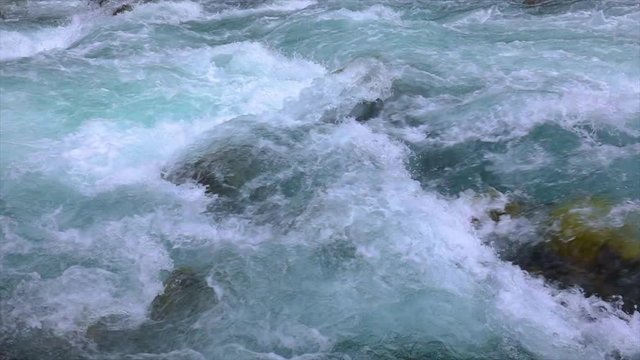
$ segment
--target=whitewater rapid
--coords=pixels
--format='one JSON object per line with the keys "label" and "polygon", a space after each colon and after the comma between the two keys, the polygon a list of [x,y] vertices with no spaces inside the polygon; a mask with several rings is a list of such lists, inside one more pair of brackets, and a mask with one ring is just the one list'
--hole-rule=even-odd
{"label": "whitewater rapid", "polygon": [[[518,241],[536,225],[524,220],[506,220],[490,230],[474,226],[472,218],[490,222],[485,211],[505,204],[509,195],[520,195],[542,204],[584,194],[609,196],[630,215],[640,212],[640,7],[633,1],[556,2],[545,8],[528,8],[518,2],[308,1],[221,2],[163,1],[139,5],[119,17],[82,1],[41,1],[3,3],[0,35],[0,357],[36,359],[384,359],[433,358],[458,359],[636,359],[640,354],[640,312],[624,313],[616,304],[586,294],[578,287],[561,289],[503,259],[487,239],[492,230]],[[200,271],[217,296],[217,303],[179,331],[144,335],[133,347],[98,347],[89,329],[103,318],[118,317],[115,329],[131,334],[149,322],[149,307],[170,271],[186,267]],[[260,172],[242,185],[232,203],[192,181],[169,181],[166,175],[202,156],[216,152],[257,158]],[[358,104],[383,100],[382,114],[358,123],[351,112]]]}

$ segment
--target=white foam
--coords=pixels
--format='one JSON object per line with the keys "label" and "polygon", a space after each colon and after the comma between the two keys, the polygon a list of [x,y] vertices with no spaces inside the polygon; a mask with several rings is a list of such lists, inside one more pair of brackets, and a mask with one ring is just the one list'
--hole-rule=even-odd
{"label": "white foam", "polygon": [[121,14],[115,19],[124,19],[127,21],[131,21],[151,23],[155,23],[178,24],[183,22],[196,20],[204,16],[204,11],[202,7],[199,3],[190,1],[162,1],[158,2],[152,2],[144,4],[135,5],[132,11]]}
{"label": "white foam", "polygon": [[29,282],[24,282],[15,290],[13,298],[3,302],[3,306],[11,310],[3,315],[13,320],[14,326],[25,325],[29,327],[52,329],[59,333],[63,333],[76,330],[79,324],[85,325],[91,319],[95,320],[101,314],[117,313],[122,309],[115,299],[117,290],[115,274],[111,273],[106,270],[74,266],[69,268],[59,277],[52,279],[41,279],[38,274],[33,274]]}
{"label": "white foam", "polygon": [[[219,326],[242,324],[239,333],[262,345],[290,349],[298,359],[313,358],[300,352],[330,350],[333,340],[354,333],[380,340],[395,330],[401,335],[425,334],[425,339],[444,339],[450,347],[482,346],[496,337],[513,339],[540,358],[599,359],[614,350],[633,355],[640,351],[640,314],[625,315],[595,297],[587,299],[577,290],[556,290],[498,258],[482,240],[469,220],[489,206],[503,206],[505,198],[473,200],[472,196],[451,200],[424,191],[404,167],[409,151],[383,133],[345,118],[354,103],[388,97],[396,74],[379,61],[359,58],[333,74],[309,61],[287,58],[258,43],[236,43],[218,47],[177,50],[127,57],[127,61],[94,60],[125,80],[148,77],[150,68],[165,66],[177,71],[187,86],[177,89],[150,83],[144,95],[173,97],[177,92],[206,93],[219,106],[203,117],[181,119],[179,114],[146,122],[123,115],[113,119],[88,119],[73,132],[32,153],[31,166],[75,189],[83,199],[93,200],[100,195],[133,189],[150,195],[132,215],[89,221],[77,227],[64,228],[64,206],[38,220],[48,240],[42,246],[13,235],[10,240],[16,244],[1,249],[15,253],[40,249],[50,257],[78,256],[96,266],[75,266],[46,280],[37,275],[20,285],[11,299],[3,300],[3,309],[11,308],[10,319],[66,333],[81,330],[104,314],[128,312],[136,321],[144,321],[147,305],[160,290],[159,272],[172,267],[167,246],[197,249],[229,241],[247,262],[243,270],[254,286],[234,285],[242,297],[235,308],[225,302],[235,300],[232,291],[226,292],[220,307],[228,306]],[[235,116],[254,114],[254,121],[284,132],[304,124],[303,145],[283,150],[292,163],[319,183],[286,229],[256,224],[250,213],[229,215],[217,223],[204,212],[211,201],[200,187],[189,184],[178,187],[160,178],[162,167],[212,129]],[[584,120],[575,113],[596,117],[622,106],[623,114],[611,121],[617,125],[637,112],[631,100],[639,91],[620,77],[612,88],[598,87],[598,81],[574,81],[553,95],[535,95],[491,110],[489,121],[473,114],[455,126],[444,126],[441,141],[462,141],[475,137],[492,140],[526,134],[534,125],[550,119],[570,128]],[[351,261],[356,264],[333,279],[324,278],[309,292],[306,281],[315,274],[295,275],[311,251],[338,238],[352,243],[357,249]],[[174,3],[146,4],[114,22],[148,17],[149,21],[179,22],[203,16],[200,7],[185,1],[172,16]],[[253,11],[296,11],[314,3],[294,0],[236,13],[249,14]],[[389,18],[383,7],[374,6],[369,14],[345,13],[365,21]],[[333,111],[344,116],[333,124],[318,122],[323,113]],[[534,87],[536,74],[521,72],[511,78],[515,83],[529,76]],[[283,358],[276,354],[247,351],[247,357]],[[328,321],[316,327],[304,322],[313,317]],[[2,218],[3,232],[12,234],[12,223]],[[266,272],[257,265],[262,260],[278,271]],[[283,245],[273,258],[268,248]],[[418,297],[418,301],[406,304],[410,296]],[[545,165],[544,156],[539,161],[534,167]]]}
{"label": "white foam", "polygon": [[[49,241],[42,244],[27,243],[25,239],[18,242],[28,244],[33,251],[47,254],[50,260],[75,258],[84,263],[95,263],[94,267],[74,265],[68,268],[59,276],[43,280],[38,273],[32,274],[31,279],[22,283],[14,292],[12,298],[4,300],[2,305],[11,310],[9,314],[15,326],[25,325],[32,327],[51,329],[60,334],[84,329],[101,317],[111,314],[125,314],[134,324],[146,320],[147,306],[162,287],[159,277],[161,269],[171,269],[172,263],[158,238],[149,233],[147,226],[157,221],[161,223],[171,218],[159,210],[143,216],[135,216],[116,221],[100,222],[83,229],[73,228],[63,230],[58,228],[57,219],[60,215],[58,211],[43,218],[40,226],[46,233]],[[185,203],[189,208],[194,203]]]}
{"label": "white foam", "polygon": [[380,21],[389,22],[397,25],[401,23],[401,14],[389,8],[382,5],[374,5],[363,10],[357,11],[346,9],[342,9],[330,12],[324,13],[318,17],[321,20],[348,20],[358,22],[363,22]]}
{"label": "white foam", "polygon": [[248,9],[236,9],[226,10],[208,17],[212,19],[223,19],[228,18],[250,16],[265,13],[287,13],[302,10],[317,3],[316,1],[310,0],[281,0],[275,2]]}
{"label": "white foam", "polygon": [[[390,295],[383,288],[364,279],[379,277],[396,281],[388,285],[393,292],[402,292],[405,287],[435,289],[456,294],[456,307],[438,311],[437,318],[454,318],[463,323],[466,330],[458,329],[461,343],[455,345],[470,344],[488,334],[484,320],[462,316],[465,306],[480,306],[488,325],[508,337],[513,337],[528,350],[544,358],[583,359],[598,359],[617,349],[628,355],[640,350],[640,343],[636,342],[640,313],[628,316],[597,298],[585,299],[581,293],[572,290],[558,291],[548,287],[541,280],[532,278],[515,266],[501,261],[474,233],[470,219],[470,209],[464,200],[448,201],[422,191],[417,183],[412,181],[401,163],[406,151],[400,146],[358,124],[346,123],[330,133],[315,138],[311,151],[328,148],[341,153],[355,154],[360,159],[357,165],[347,166],[350,171],[345,173],[314,199],[297,222],[300,226],[286,237],[287,241],[331,241],[336,234],[345,234],[358,248],[358,254],[375,270],[375,274],[359,274],[370,300]],[[350,278],[344,278],[345,286],[332,295],[340,299],[352,296]],[[426,321],[436,321],[427,313],[415,312],[413,316]],[[591,320],[582,314],[587,310],[596,320]],[[365,308],[372,305],[365,302],[358,305]],[[346,314],[355,309],[344,308]],[[597,313],[598,306],[605,310]]]}
{"label": "white foam", "polygon": [[499,18],[501,15],[500,11],[496,7],[491,7],[487,9],[479,9],[475,10],[455,16],[451,19],[445,23],[445,26],[455,29],[463,28],[470,25],[484,24],[489,21],[497,17]]}
{"label": "white foam", "polygon": [[[633,136],[638,136],[638,130],[633,119],[638,113],[637,103],[630,99],[640,97],[640,87],[624,74],[610,75],[606,81],[600,78],[601,74],[593,78],[583,78],[578,81],[568,80],[549,91],[541,92],[516,93],[507,97],[505,93],[509,87],[496,80],[505,74],[482,74],[494,85],[470,95],[462,102],[449,103],[439,98],[425,99],[418,96],[413,99],[416,114],[429,117],[432,110],[437,114],[448,112],[456,112],[456,122],[454,127],[445,122],[433,122],[423,126],[424,131],[437,133],[429,141],[442,142],[450,144],[468,141],[474,139],[492,142],[509,140],[527,135],[535,127],[545,123],[552,123],[580,134],[579,126],[590,125],[596,128],[611,127]],[[550,81],[553,71],[546,74],[538,73],[536,82],[540,85]],[[476,103],[482,103],[495,97],[505,98],[500,103],[476,108]],[[508,81],[520,82],[509,74]]]}
{"label": "white foam", "polygon": [[301,10],[313,5],[318,2],[311,0],[280,0],[272,3],[260,6],[254,9],[254,11],[262,11],[266,10],[271,11],[280,11],[285,12]]}
{"label": "white foam", "polygon": [[0,60],[9,60],[32,56],[42,52],[47,51],[66,48],[73,43],[81,38],[85,34],[86,28],[79,16],[74,16],[69,24],[58,27],[36,30],[19,32],[15,31],[0,30]]}
{"label": "white foam", "polygon": [[[296,98],[303,89],[311,85],[313,79],[325,73],[324,68],[311,62],[297,59],[289,59],[257,43],[235,43],[213,48],[206,48],[168,54],[149,60],[145,58],[133,59],[130,72],[125,66],[120,69],[124,77],[134,76],[137,71],[160,64],[173,67],[192,74],[184,91],[192,91],[198,96],[208,96],[201,91],[209,91],[211,97],[217,104],[216,110],[205,118],[187,119],[158,119],[151,127],[136,125],[133,119],[126,118],[126,114],[116,122],[111,119],[96,119],[85,123],[76,131],[58,141],[52,141],[42,150],[33,152],[31,165],[47,172],[57,173],[61,172],[79,188],[88,193],[106,191],[125,184],[159,181],[162,168],[178,150],[183,149],[209,129],[236,116],[272,112],[282,107],[285,102]],[[51,154],[60,154],[43,169],[40,159]],[[158,88],[148,90],[153,97],[170,90],[160,84]],[[267,117],[275,122],[278,117]]]}

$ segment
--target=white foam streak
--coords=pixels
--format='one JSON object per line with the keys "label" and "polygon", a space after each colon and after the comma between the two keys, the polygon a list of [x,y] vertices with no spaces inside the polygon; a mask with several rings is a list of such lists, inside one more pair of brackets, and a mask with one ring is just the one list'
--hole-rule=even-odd
{"label": "white foam streak", "polygon": [[86,28],[79,16],[74,16],[69,24],[59,27],[28,31],[23,32],[15,31],[0,30],[0,60],[9,60],[32,56],[42,52],[47,51],[66,48],[79,39],[85,34]]}
{"label": "white foam streak", "polygon": [[[309,211],[302,216],[302,234],[292,235],[289,241],[304,241],[309,238],[330,242],[338,234],[348,234],[348,238],[356,244],[359,253],[376,271],[375,276],[393,279],[403,279],[401,283],[391,285],[400,293],[404,287],[444,290],[457,296],[457,312],[466,305],[477,302],[476,294],[488,295],[485,311],[491,327],[498,328],[505,336],[516,338],[525,348],[544,358],[583,359],[599,359],[617,348],[628,355],[640,350],[640,343],[634,342],[640,319],[640,313],[629,316],[594,297],[585,299],[580,292],[570,290],[558,291],[546,286],[542,280],[532,278],[517,267],[501,261],[474,233],[470,220],[475,212],[466,200],[447,201],[432,194],[424,193],[410,177],[402,165],[404,149],[383,136],[371,133],[364,127],[352,123],[343,125],[325,138],[317,138],[315,146],[336,150],[348,144],[355,147],[339,151],[366,154],[370,162],[361,160],[358,166],[335,182],[308,207]],[[481,336],[484,325],[471,318],[465,318],[465,327],[475,336]],[[439,312],[437,317],[444,318],[457,315]],[[368,287],[368,291],[374,294],[382,289]],[[496,199],[493,204],[504,203],[504,199]],[[612,332],[611,336],[603,337],[608,332]]]}
{"label": "white foam streak", "polygon": [[[198,87],[206,88],[219,105],[218,112],[210,114],[207,118],[158,120],[152,127],[134,125],[135,119],[121,119],[117,122],[108,119],[88,121],[75,132],[58,141],[52,141],[43,150],[48,154],[51,148],[57,149],[55,159],[45,171],[55,173],[62,171],[81,189],[86,193],[102,192],[127,184],[162,181],[160,175],[162,168],[179,150],[183,149],[208,130],[236,116],[272,112],[281,108],[285,102],[294,100],[306,86],[311,85],[313,79],[325,73],[324,67],[307,61],[287,58],[257,43],[235,43],[211,49],[201,49],[175,54],[160,61],[150,63],[141,59],[136,68],[152,67],[156,64],[169,64],[174,67],[193,74],[199,83]],[[40,159],[47,155],[40,151],[35,151],[30,162],[41,169]],[[269,121],[280,121],[275,117],[271,116]],[[126,77],[128,72],[123,70]]]}
{"label": "white foam streak", "polygon": [[348,20],[358,22],[366,22],[377,21],[388,22],[396,25],[401,24],[401,14],[398,13],[389,8],[382,5],[375,5],[359,11],[355,11],[347,9],[341,9],[336,11],[325,13],[319,16],[319,20]]}
{"label": "white foam streak", "polygon": [[118,15],[117,19],[124,19],[127,21],[132,21],[150,23],[177,24],[188,21],[192,21],[204,16],[204,12],[202,7],[199,3],[190,1],[161,1],[159,2],[152,2],[145,4],[136,5],[132,11]]}
{"label": "white foam streak", "polygon": [[287,13],[302,10],[317,3],[316,1],[310,0],[280,0],[272,3],[252,8],[244,9],[238,9],[226,10],[209,17],[211,19],[221,19],[250,16],[267,13]]}

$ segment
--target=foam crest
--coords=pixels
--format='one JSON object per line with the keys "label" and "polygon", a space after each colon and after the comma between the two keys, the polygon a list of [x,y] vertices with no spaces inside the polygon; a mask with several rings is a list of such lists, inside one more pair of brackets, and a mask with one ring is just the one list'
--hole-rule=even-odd
{"label": "foam crest", "polygon": [[276,1],[270,4],[265,5],[255,8],[254,11],[262,11],[266,10],[271,11],[280,11],[284,12],[300,10],[304,9],[317,3],[316,1],[310,0],[279,0],[281,1]]}
{"label": "foam crest", "polygon": [[[308,61],[287,58],[256,43],[236,43],[215,48],[184,52],[161,60],[157,64],[170,65],[198,77],[198,85],[208,87],[212,95],[216,95],[217,106],[212,114],[206,118],[188,119],[159,119],[151,126],[140,126],[124,113],[120,122],[98,119],[84,123],[78,130],[58,141],[53,141],[48,145],[60,154],[46,171],[56,173],[62,171],[75,181],[78,187],[86,192],[105,191],[121,185],[160,180],[161,168],[178,150],[184,148],[208,130],[236,116],[248,114],[260,114],[281,108],[286,101],[291,101],[316,78],[324,74],[324,68]],[[37,150],[32,157],[34,167],[44,154]],[[144,61],[133,68],[153,67],[156,63]],[[166,89],[162,87],[156,90],[162,93]]]}
{"label": "foam crest", "polygon": [[[547,123],[555,123],[563,128],[580,134],[580,127],[586,124],[598,128],[611,127],[632,136],[638,136],[638,130],[632,119],[638,114],[637,105],[632,104],[631,97],[640,96],[639,89],[624,77],[610,77],[610,83],[601,87],[588,84],[589,82],[598,83],[598,79],[584,79],[586,83],[581,81],[564,84],[551,94],[523,92],[505,96],[504,90],[497,86],[492,89],[472,95],[463,104],[432,106],[439,99],[415,99],[422,106],[434,109],[437,115],[449,107],[460,115],[454,126],[444,127],[445,123],[435,122],[427,126],[427,130],[438,135],[430,139],[447,143],[458,143],[476,139],[493,142],[510,140],[528,135],[536,126]],[[504,99],[498,105],[495,99]],[[485,104],[482,108],[476,107],[480,104]]]}
{"label": "foam crest", "polygon": [[[286,113],[290,118],[311,122],[316,121],[324,116],[324,119],[335,122],[344,120],[355,105],[363,101],[375,101],[379,99],[384,99],[390,96],[393,81],[399,76],[399,72],[391,70],[383,63],[374,59],[362,59],[358,58],[351,61],[340,68],[325,76],[314,81],[311,86],[302,90],[298,99],[285,102]],[[309,104],[313,104],[314,111],[308,111]]]}
{"label": "foam crest", "polygon": [[266,13],[284,13],[302,10],[317,3],[316,1],[310,0],[282,0],[267,4],[256,7],[245,9],[239,9],[225,10],[210,17],[212,19],[220,19],[251,16]]}
{"label": "foam crest", "polygon": [[[84,324],[102,314],[116,313],[122,310],[114,300],[117,291],[115,283],[116,275],[102,269],[88,268],[76,266],[67,269],[61,276],[54,279],[41,279],[36,273],[30,281],[22,283],[16,290],[13,298],[3,302],[3,307],[11,310],[2,315],[10,317],[6,320],[5,326],[13,322],[14,326],[27,326],[33,328],[41,328],[54,329],[59,333],[63,333],[76,330],[79,324]],[[8,331],[5,327],[2,331]]]}
{"label": "foam crest", "polygon": [[[394,301],[390,292],[402,294],[413,289],[429,289],[434,292],[443,291],[456,299],[456,309],[438,310],[438,319],[458,318],[463,308],[473,313],[475,306],[484,307],[484,317],[505,336],[514,338],[528,350],[543,357],[559,356],[568,359],[597,359],[616,350],[629,354],[640,351],[638,344],[631,341],[638,326],[639,312],[630,317],[597,298],[585,299],[580,292],[571,290],[559,291],[550,288],[540,279],[532,278],[517,267],[501,261],[474,233],[470,219],[474,211],[466,201],[451,201],[423,192],[417,183],[412,180],[402,165],[406,150],[383,135],[371,133],[367,128],[355,123],[344,123],[330,133],[311,136],[309,150],[316,153],[329,148],[321,156],[330,156],[331,151],[354,154],[349,170],[330,182],[325,190],[315,196],[296,222],[297,226],[282,241],[310,247],[308,239],[314,239],[314,244],[331,244],[335,239],[345,238],[357,248],[357,256],[376,271],[371,274],[358,273],[358,279],[370,299],[357,305],[362,308],[354,309],[353,304],[359,296],[351,291],[351,277],[341,278],[346,284],[333,289],[332,297],[339,299],[344,313],[366,311],[369,306],[375,308],[378,301]],[[459,332],[454,343],[462,349],[486,335],[485,321],[469,315],[463,321],[468,333]],[[424,322],[435,321],[428,313],[421,313],[418,307],[409,311]],[[381,287],[379,277],[399,280]],[[430,297],[431,306],[440,308],[439,300]],[[616,333],[605,339],[599,337],[608,330]],[[587,310],[595,320],[582,314]],[[478,293],[484,300],[478,304]],[[400,326],[396,331],[408,331]]]}
{"label": "foam crest", "polygon": [[149,23],[178,24],[184,22],[196,20],[204,16],[204,11],[201,4],[190,1],[162,1],[160,2],[152,2],[135,6],[133,11],[119,16],[128,20],[143,21]]}
{"label": "foam crest", "polygon": [[[9,318],[3,325],[3,331],[8,331],[12,326],[50,329],[60,334],[84,330],[102,316],[113,314],[125,314],[134,324],[146,320],[147,305],[161,289],[160,270],[172,268],[172,263],[157,236],[148,231],[145,224],[162,223],[172,219],[159,208],[151,213],[124,218],[118,221],[106,221],[84,228],[61,228],[58,223],[64,223],[64,216],[58,211],[44,217],[41,224],[37,224],[51,241],[44,244],[35,244],[19,240],[31,246],[30,254],[44,254],[62,263],[74,262],[86,264],[70,266],[59,275],[49,274],[44,279],[35,272],[14,290],[11,298],[4,300],[2,304],[7,309]],[[96,210],[86,209],[84,211],[97,215]],[[15,249],[9,249],[11,254],[16,254]],[[189,209],[182,214],[189,215]]]}
{"label": "foam crest", "polygon": [[[209,14],[207,5],[189,1],[139,4],[131,11],[112,18],[104,8],[99,18],[86,22],[79,17],[59,28],[0,33],[0,59],[8,60],[78,44],[60,56],[54,52],[23,67],[19,60],[1,71],[3,87],[15,108],[7,113],[12,127],[34,131],[28,146],[3,166],[0,206],[1,332],[13,339],[29,339],[29,329],[44,329],[66,338],[91,341],[85,330],[103,316],[118,315],[129,321],[122,333],[143,342],[158,354],[101,353],[100,345],[91,349],[97,357],[125,356],[132,359],[265,359],[388,358],[493,357],[568,359],[634,358],[640,354],[640,312],[629,314],[597,297],[587,297],[578,289],[559,289],[500,259],[487,242],[489,235],[513,236],[517,242],[534,233],[533,220],[506,218],[496,223],[487,210],[505,208],[509,196],[497,193],[485,196],[469,191],[447,198],[414,180],[407,165],[415,145],[461,145],[463,153],[450,155],[456,162],[468,154],[496,178],[543,172],[561,159],[570,171],[599,172],[608,166],[625,168],[616,161],[638,157],[638,71],[627,55],[638,48],[625,32],[636,34],[637,10],[620,17],[606,10],[516,16],[508,5],[479,9],[477,4],[414,5],[418,13],[429,13],[428,22],[372,2],[356,12],[309,0],[292,0]],[[148,318],[149,305],[162,288],[162,275],[184,266],[200,272],[217,294],[216,305],[193,317],[194,323],[152,323]],[[218,194],[188,175],[172,183],[167,171],[185,165],[202,166],[200,155],[216,169],[245,156],[260,172],[237,175],[233,194]],[[613,206],[605,221],[616,226],[637,218],[639,203],[633,199]],[[381,115],[361,124],[350,115],[358,104],[381,101]],[[315,30],[322,40],[350,47],[345,53],[321,55],[327,48],[314,47]],[[352,25],[366,28],[367,44],[344,42]],[[317,56],[332,64],[342,64],[335,72],[302,56]],[[19,143],[21,131],[12,130],[3,141]],[[573,143],[556,149],[555,134]],[[163,327],[161,335],[141,333],[158,325]],[[105,29],[81,37],[99,25]],[[457,12],[463,5],[475,10]]]}
{"label": "foam crest", "polygon": [[0,60],[9,60],[33,56],[42,52],[59,49],[64,49],[84,36],[86,32],[86,27],[80,17],[74,16],[69,24],[53,28],[49,28],[34,30],[14,31],[0,30]]}
{"label": "foam crest", "polygon": [[348,20],[356,22],[361,22],[382,21],[397,24],[401,24],[401,14],[400,14],[389,8],[382,5],[375,5],[360,11],[356,11],[347,9],[341,9],[333,12],[325,13],[319,16],[319,20]]}
{"label": "foam crest", "polygon": [[496,7],[492,7],[487,9],[480,9],[476,10],[456,16],[445,24],[455,29],[460,27],[464,28],[463,27],[474,24],[483,24],[495,18],[500,16],[500,12]]}

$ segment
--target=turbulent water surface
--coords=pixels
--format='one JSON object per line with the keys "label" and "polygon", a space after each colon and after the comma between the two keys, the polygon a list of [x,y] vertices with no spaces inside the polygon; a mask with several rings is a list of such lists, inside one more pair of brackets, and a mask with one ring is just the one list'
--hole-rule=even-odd
{"label": "turbulent water surface", "polygon": [[[0,359],[345,359],[640,359],[640,312],[611,298],[522,270],[508,255],[524,243],[541,241],[558,207],[606,202],[606,211],[596,220],[637,235],[640,214],[640,6],[637,1],[289,0],[220,0],[139,2],[129,11],[112,17],[117,0],[102,6],[83,0],[3,0],[0,12]],[[490,213],[516,200],[524,215]],[[640,241],[634,234],[624,240],[636,247]]]}

